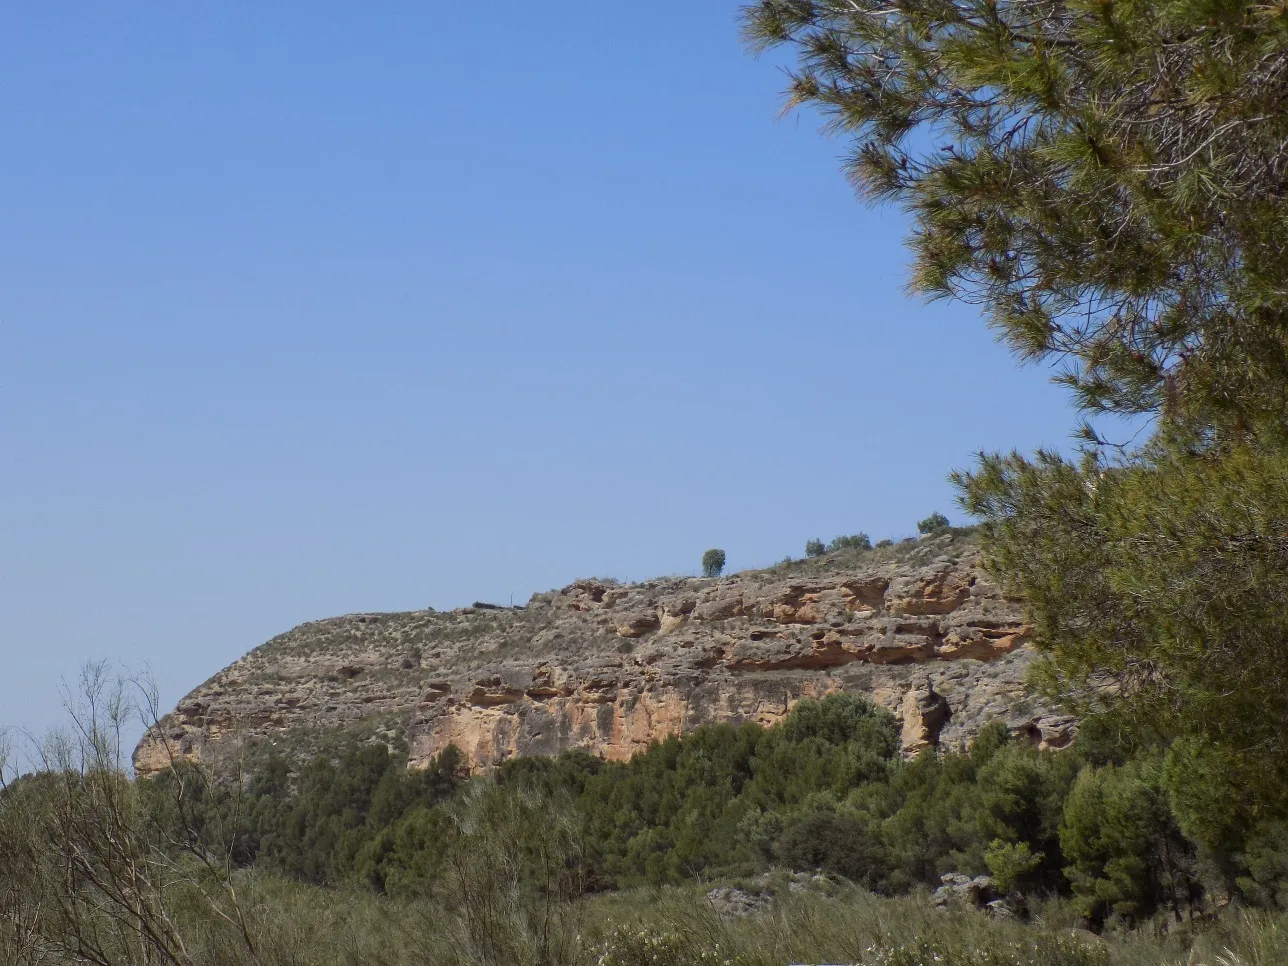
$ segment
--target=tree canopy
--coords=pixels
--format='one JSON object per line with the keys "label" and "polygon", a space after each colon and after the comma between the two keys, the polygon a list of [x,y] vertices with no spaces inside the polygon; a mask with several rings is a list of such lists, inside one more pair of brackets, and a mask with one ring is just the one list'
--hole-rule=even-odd
{"label": "tree canopy", "polygon": [[704,577],[719,577],[723,571],[726,561],[726,555],[724,550],[719,548],[711,548],[704,552],[702,559],[702,568]]}
{"label": "tree canopy", "polygon": [[1283,415],[1288,383],[1288,251],[1285,244],[1288,123],[1288,9],[1281,3],[1252,4],[1220,0],[762,0],[743,9],[745,33],[755,47],[788,46],[798,60],[790,76],[789,105],[817,108],[835,131],[851,140],[846,171],[866,198],[897,201],[913,215],[914,289],[931,296],[962,298],[979,303],[1007,343],[1026,359],[1062,362],[1064,380],[1085,409],[1130,414],[1175,413],[1210,424]]}

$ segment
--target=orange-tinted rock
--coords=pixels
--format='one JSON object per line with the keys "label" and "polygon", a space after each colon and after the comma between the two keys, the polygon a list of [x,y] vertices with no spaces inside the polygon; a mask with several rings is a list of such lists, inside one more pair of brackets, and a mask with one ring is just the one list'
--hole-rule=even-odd
{"label": "orange-tinted rock", "polygon": [[[778,722],[799,699],[841,690],[865,695],[901,719],[908,752],[933,744],[963,747],[987,721],[1002,720],[1013,730],[1054,746],[1067,741],[1074,725],[1036,705],[1024,688],[1024,670],[1032,657],[1020,608],[1003,597],[980,569],[974,545],[946,536],[920,541],[903,560],[880,563],[880,555],[842,555],[720,579],[670,578],[632,585],[591,579],[533,597],[526,607],[499,608],[486,604],[455,611],[341,617],[302,625],[258,648],[195,690],[140,743],[133,760],[140,775],[162,771],[173,757],[220,763],[245,744],[268,739],[305,755],[328,730],[405,739],[417,764],[454,743],[476,771],[516,755],[553,754],[576,746],[619,760],[671,734],[713,721]],[[949,708],[942,720],[914,691]]]}
{"label": "orange-tinted rock", "polygon": [[937,746],[943,726],[953,714],[947,699],[935,691],[932,680],[928,677],[923,686],[910,688],[904,696],[900,712],[902,726],[901,741],[904,754],[915,755],[927,748]]}
{"label": "orange-tinted rock", "polygon": [[656,630],[660,627],[660,621],[655,613],[644,613],[631,615],[616,625],[616,635],[623,638],[638,638],[651,631]]}
{"label": "orange-tinted rock", "polygon": [[975,575],[955,568],[944,566],[923,574],[912,575],[895,580],[887,592],[886,605],[891,613],[910,615],[940,615],[950,613],[966,601]]}

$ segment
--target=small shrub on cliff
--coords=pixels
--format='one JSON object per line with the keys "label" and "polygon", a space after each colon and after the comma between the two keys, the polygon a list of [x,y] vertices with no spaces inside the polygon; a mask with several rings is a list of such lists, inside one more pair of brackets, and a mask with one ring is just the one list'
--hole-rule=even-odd
{"label": "small shrub on cliff", "polygon": [[849,549],[864,551],[872,549],[870,539],[866,533],[861,532],[851,535],[844,535],[835,537],[826,548],[830,552]]}
{"label": "small shrub on cliff", "polygon": [[946,516],[939,512],[935,512],[917,523],[918,532],[922,535],[931,535],[939,533],[949,528],[951,523]]}
{"label": "small shrub on cliff", "polygon": [[726,561],[726,555],[723,549],[713,548],[707,550],[703,555],[702,560],[703,576],[708,577],[718,577],[723,571]]}
{"label": "small shrub on cliff", "polygon": [[815,538],[806,542],[805,547],[805,553],[807,557],[812,558],[820,557],[826,552],[826,548],[821,539]]}

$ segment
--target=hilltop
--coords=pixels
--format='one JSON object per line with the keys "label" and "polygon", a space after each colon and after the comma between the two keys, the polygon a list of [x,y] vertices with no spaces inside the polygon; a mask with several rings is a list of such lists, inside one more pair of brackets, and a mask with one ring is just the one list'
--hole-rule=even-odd
{"label": "hilltop", "polygon": [[318,754],[338,739],[355,736],[407,743],[412,765],[425,764],[451,743],[475,772],[516,756],[554,754],[577,746],[611,759],[624,759],[662,737],[714,721],[777,722],[799,698],[839,691],[863,694],[900,717],[905,755],[929,746],[966,747],[984,724],[998,720],[1041,747],[1062,747],[1072,739],[1073,721],[1046,708],[1025,692],[1024,671],[1034,656],[1020,606],[1004,597],[981,568],[978,544],[972,533],[957,530],[878,550],[849,550],[720,578],[668,577],[631,584],[591,578],[533,597],[524,606],[504,607],[480,602],[456,610],[354,614],[303,624],[261,645],[189,693],[137,746],[133,763],[140,776],[159,772],[175,757],[225,765],[247,747],[268,742],[300,756]]}

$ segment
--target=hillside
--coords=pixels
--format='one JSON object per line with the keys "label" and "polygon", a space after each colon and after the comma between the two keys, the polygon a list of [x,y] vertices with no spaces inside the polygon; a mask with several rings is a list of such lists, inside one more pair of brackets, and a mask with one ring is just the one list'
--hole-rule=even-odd
{"label": "hillside", "polygon": [[412,764],[424,764],[449,744],[457,745],[474,772],[515,756],[552,754],[577,746],[612,759],[624,759],[659,738],[716,720],[774,723],[800,698],[839,690],[866,695],[901,718],[905,754],[933,745],[961,748],[989,721],[1000,721],[1042,747],[1062,747],[1072,738],[1073,722],[1028,697],[1022,679],[1033,654],[1018,605],[1005,599],[979,566],[979,550],[971,534],[944,534],[881,550],[845,552],[716,579],[672,577],[631,584],[584,579],[511,608],[480,603],[456,610],[350,615],[304,624],[261,645],[188,694],[137,746],[133,764],[140,775],[157,773],[175,756],[224,765],[250,744],[268,741],[299,754],[315,753],[344,735],[406,740]]}

